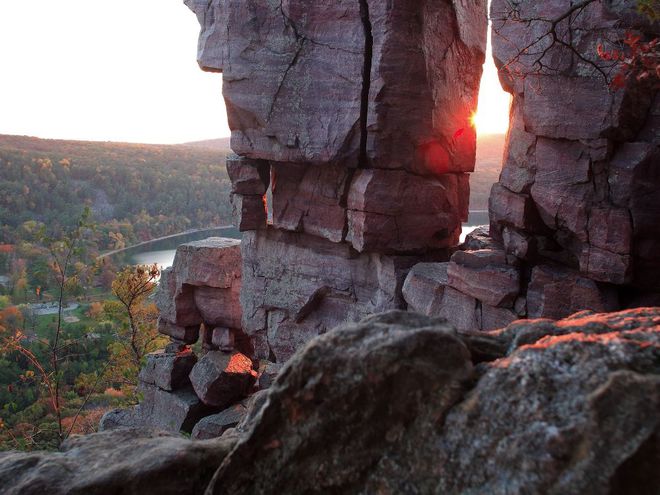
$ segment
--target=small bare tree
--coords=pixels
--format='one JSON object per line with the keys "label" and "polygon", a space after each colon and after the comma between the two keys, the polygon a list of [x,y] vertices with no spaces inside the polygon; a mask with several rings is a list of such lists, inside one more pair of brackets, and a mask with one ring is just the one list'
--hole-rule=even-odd
{"label": "small bare tree", "polygon": [[63,327],[65,298],[69,289],[76,284],[84,271],[90,269],[86,264],[80,262],[84,257],[87,246],[87,235],[94,227],[90,220],[91,214],[87,207],[79,219],[76,226],[63,232],[55,238],[47,233],[44,225],[36,233],[37,240],[49,253],[49,261],[56,283],[57,315],[54,326],[49,336],[43,339],[33,339],[47,348],[49,360],[42,360],[25,344],[30,341],[22,329],[16,328],[6,328],[0,335],[0,353],[17,352],[26,358],[33,366],[32,376],[39,379],[45,391],[53,413],[56,419],[57,430],[56,435],[58,445],[62,443],[72,431],[79,416],[80,410],[67,429],[64,424],[63,411],[64,402],[63,393],[64,383],[63,366],[71,357],[71,351],[78,342],[65,336]]}

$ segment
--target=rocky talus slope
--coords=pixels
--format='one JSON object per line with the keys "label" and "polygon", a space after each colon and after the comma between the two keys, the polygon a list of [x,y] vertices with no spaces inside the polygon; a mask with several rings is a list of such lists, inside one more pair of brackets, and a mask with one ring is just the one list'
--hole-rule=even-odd
{"label": "rocky talus slope", "polygon": [[567,319],[522,321],[493,332],[460,332],[444,320],[396,310],[336,329],[310,342],[285,365],[267,392],[259,394],[242,424],[215,440],[191,440],[127,429],[70,439],[59,453],[0,453],[0,494],[98,494],[191,493],[226,494],[379,493],[395,494],[468,493],[501,494],[660,494],[660,328],[660,308],[647,308],[607,314],[579,313]]}

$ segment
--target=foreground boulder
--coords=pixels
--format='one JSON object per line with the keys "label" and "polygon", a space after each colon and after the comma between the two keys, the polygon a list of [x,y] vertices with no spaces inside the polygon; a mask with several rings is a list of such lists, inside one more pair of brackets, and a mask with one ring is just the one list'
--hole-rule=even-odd
{"label": "foreground boulder", "polygon": [[430,434],[446,412],[459,398],[473,370],[468,350],[448,324],[408,313],[394,312],[363,320],[360,324],[345,326],[316,339],[290,360],[270,389],[267,403],[261,411],[261,417],[219,471],[214,482],[213,493],[288,493],[322,492],[353,493],[365,488],[364,480],[381,459],[412,458],[420,448],[420,439]]}
{"label": "foreground boulder", "polygon": [[[657,493],[660,477],[657,467],[660,454],[660,308],[605,315],[586,313],[557,323],[546,320],[520,322],[500,332],[457,333],[443,321],[394,311],[332,332],[313,341],[287,364],[271,388],[254,427],[229,455],[214,478],[211,490],[215,494],[328,493],[559,493],[564,494]],[[470,358],[488,361],[474,369]]]}
{"label": "foreground boulder", "polygon": [[204,355],[200,361],[194,366],[190,374],[190,379],[195,392],[204,404],[222,409],[228,407],[234,402],[244,398],[248,395],[256,380],[257,374],[253,369],[253,363],[251,359],[239,352],[231,353],[225,353],[221,351],[211,351]]}
{"label": "foreground boulder", "polygon": [[[339,328],[313,340],[285,365],[269,389],[255,394],[246,404],[245,417],[222,420],[223,438],[216,441],[192,441],[164,436],[142,439],[133,431],[92,435],[66,442],[62,453],[46,454],[7,453],[0,455],[0,493],[175,493],[266,494],[340,493],[429,494],[657,494],[660,483],[660,333],[660,308],[647,308],[607,314],[583,312],[557,322],[549,320],[519,321],[499,331],[458,331],[442,320],[396,310]],[[209,483],[210,471],[218,469]]]}
{"label": "foreground boulder", "polygon": [[194,442],[159,432],[126,429],[83,436],[76,436],[65,442],[59,453],[24,453],[12,452],[0,453],[0,493],[8,495],[18,494],[25,495],[64,495],[114,494],[131,495],[158,493],[164,494],[201,493],[219,464],[235,444],[235,439],[225,438],[200,442]]}

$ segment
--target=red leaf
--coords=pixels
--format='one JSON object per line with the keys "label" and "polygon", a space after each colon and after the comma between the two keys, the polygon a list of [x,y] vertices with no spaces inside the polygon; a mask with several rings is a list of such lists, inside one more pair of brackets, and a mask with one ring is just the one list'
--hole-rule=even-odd
{"label": "red leaf", "polygon": [[624,74],[622,73],[618,73],[614,78],[611,83],[611,87],[616,89],[620,89],[624,87],[625,87],[626,79]]}

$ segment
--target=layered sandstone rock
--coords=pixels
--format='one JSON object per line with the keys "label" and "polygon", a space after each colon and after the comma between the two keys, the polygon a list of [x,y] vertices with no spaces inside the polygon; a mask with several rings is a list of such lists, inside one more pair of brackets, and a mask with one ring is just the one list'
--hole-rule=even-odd
{"label": "layered sandstone rock", "polygon": [[[491,236],[502,241],[506,250],[535,265],[542,258],[551,258],[578,272],[575,276],[591,280],[592,291],[619,292],[624,300],[639,291],[660,292],[660,282],[650,280],[649,268],[658,266],[660,252],[651,253],[647,246],[656,245],[660,236],[660,210],[654,198],[660,197],[657,167],[650,166],[660,158],[660,138],[658,132],[660,102],[652,85],[631,78],[620,90],[609,86],[607,78],[618,71],[596,55],[596,45],[606,39],[610,44],[620,40],[626,31],[644,36],[658,36],[657,26],[651,26],[644,16],[635,11],[636,3],[630,1],[613,4],[590,2],[557,24],[557,35],[562,43],[574,36],[568,44],[552,43],[552,36],[539,39],[553,26],[542,19],[556,19],[572,5],[567,1],[545,2],[522,1],[513,10],[509,2],[495,0],[492,5],[494,55],[499,65],[501,79],[513,96],[512,116],[501,177],[490,198]],[[569,304],[559,311],[544,312],[563,317],[576,307]],[[581,284],[570,277],[565,279],[568,285]],[[610,309],[617,304],[606,304],[599,309]],[[544,311],[531,311],[536,317]],[[523,51],[531,43],[533,48]]]}
{"label": "layered sandstone rock", "polygon": [[318,237],[268,228],[267,230],[245,234],[242,245],[244,266],[249,267],[244,273],[241,297],[244,331],[253,338],[256,356],[284,362],[307,341],[346,321],[358,320],[368,315],[392,308],[402,308],[405,304],[401,295],[401,288],[407,272],[420,258],[416,256],[392,256],[380,254],[357,254],[347,243],[336,244]]}
{"label": "layered sandstone rock", "polygon": [[[400,288],[410,267],[423,260],[447,261],[448,249],[458,244],[462,221],[467,217],[469,190],[468,173],[474,170],[475,132],[469,121],[475,109],[486,40],[486,1],[445,3],[402,0],[386,3],[368,0],[320,3],[289,0],[275,4],[261,0],[251,2],[187,0],[202,25],[198,56],[201,68],[223,72],[223,89],[232,135],[232,148],[238,155],[227,158],[236,226],[244,233],[241,301],[243,313],[242,327],[254,344],[255,357],[283,362],[308,340],[343,322],[353,321],[375,312],[404,306]],[[192,325],[193,318],[183,321],[167,320],[183,328]],[[272,203],[262,201],[269,181]]]}
{"label": "layered sandstone rock", "polygon": [[190,374],[191,383],[197,395],[204,404],[221,409],[225,409],[234,403],[246,397],[250,392],[256,380],[257,374],[253,369],[252,360],[239,352],[229,353],[218,351],[212,351],[205,354],[193,368]]}
{"label": "layered sandstone rock", "polygon": [[240,242],[234,239],[210,238],[178,246],[173,266],[163,271],[156,296],[156,302],[160,316],[159,331],[173,338],[191,343],[197,340],[199,326],[203,323],[209,327],[220,326],[240,329],[241,311],[239,300],[241,282],[241,265]]}
{"label": "layered sandstone rock", "polygon": [[[517,317],[561,318],[581,309],[607,311],[660,302],[660,280],[657,275],[660,264],[660,221],[660,177],[654,164],[660,159],[660,100],[652,83],[632,78],[622,88],[614,89],[607,80],[619,70],[597,55],[598,43],[620,41],[626,30],[644,37],[658,36],[658,28],[635,10],[635,2],[587,2],[577,5],[568,1],[542,2],[524,1],[516,3],[495,0],[492,4],[494,54],[505,89],[512,93],[511,119],[500,180],[492,189],[489,202],[490,232],[478,242],[467,242],[449,266],[448,286],[459,292],[444,292],[445,302],[421,308],[428,315],[444,315],[460,328],[486,329],[505,325]],[[470,266],[483,248],[499,250],[507,259],[489,266]],[[409,308],[445,289],[426,287],[426,294],[408,294]]]}
{"label": "layered sandstone rock", "polygon": [[390,3],[344,0],[329,5],[289,0],[274,6],[264,0],[247,3],[224,0],[203,1],[186,0],[187,5],[198,15],[202,28],[198,56],[202,69],[223,71],[223,88],[232,136],[232,149],[240,155],[279,162],[312,163],[317,164],[340,163],[355,167],[359,160],[370,167],[404,169],[423,175],[473,171],[475,132],[468,121],[475,107],[486,41],[485,1],[444,3],[401,0]]}
{"label": "layered sandstone rock", "polygon": [[[155,297],[160,314],[158,325],[159,332],[170,337],[171,341],[167,348],[148,355],[144,366],[139,375],[139,390],[142,395],[140,404],[130,409],[109,411],[101,421],[101,430],[110,430],[123,427],[156,428],[171,432],[191,432],[194,426],[204,417],[217,413],[250,395],[257,373],[252,368],[252,361],[238,351],[253,353],[253,345],[241,330],[242,313],[239,298],[241,286],[241,242],[233,239],[211,238],[179,246],[171,269],[164,270]],[[248,170],[243,166],[232,170],[232,176],[239,190],[253,192],[266,187],[256,167]],[[198,342],[201,338],[203,356],[199,359],[189,346]]]}

